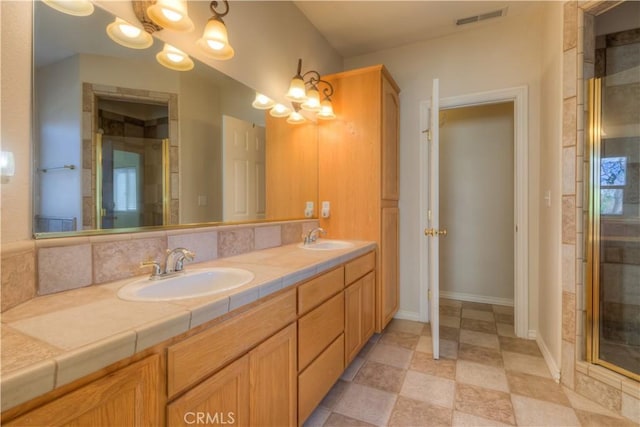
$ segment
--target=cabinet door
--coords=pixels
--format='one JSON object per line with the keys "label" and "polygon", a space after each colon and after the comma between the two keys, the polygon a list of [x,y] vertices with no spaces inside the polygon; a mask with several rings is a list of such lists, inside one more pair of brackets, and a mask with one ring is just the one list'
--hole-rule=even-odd
{"label": "cabinet door", "polygon": [[361,311],[362,321],[362,331],[361,344],[365,344],[373,334],[375,329],[375,273],[372,271],[362,278],[362,299],[361,297],[362,304]]}
{"label": "cabinet door", "polygon": [[217,424],[248,425],[249,417],[249,357],[247,354],[220,371],[167,406],[167,426],[179,426],[197,424]]}
{"label": "cabinet door", "polygon": [[159,388],[160,369],[159,356],[154,355],[108,375],[64,396],[9,422],[2,424],[8,426],[32,426],[36,425],[59,426],[156,426],[162,424],[162,415],[160,407],[160,398],[161,392]]}
{"label": "cabinet door", "polygon": [[360,348],[361,340],[363,335],[362,314],[362,280],[358,280],[350,286],[345,289],[345,367],[349,364],[357,354]]}
{"label": "cabinet door", "polygon": [[381,177],[382,187],[382,192],[381,197],[385,200],[399,200],[399,155],[398,151],[399,127],[399,98],[396,90],[385,76],[382,85],[382,117],[381,121],[382,131],[382,173]]}
{"label": "cabinet door", "polygon": [[250,352],[250,416],[249,423],[253,426],[294,426],[297,422],[297,387],[296,324],[294,323],[284,329],[266,341]]}
{"label": "cabinet door", "polygon": [[398,238],[398,227],[399,209],[396,207],[382,208],[382,236],[380,248],[381,257],[380,261],[380,290],[379,309],[381,314],[380,319],[381,323],[378,327],[380,331],[387,325],[397,311],[399,304],[398,257],[399,253]]}

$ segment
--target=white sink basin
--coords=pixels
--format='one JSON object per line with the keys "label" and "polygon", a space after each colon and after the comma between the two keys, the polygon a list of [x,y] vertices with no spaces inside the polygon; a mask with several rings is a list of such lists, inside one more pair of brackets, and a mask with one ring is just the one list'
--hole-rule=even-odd
{"label": "white sink basin", "polygon": [[330,240],[320,239],[315,242],[306,245],[302,243],[298,245],[301,248],[309,250],[323,250],[321,251],[332,250],[347,249],[353,247],[353,243],[345,241],[335,240]]}
{"label": "white sink basin", "polygon": [[211,295],[239,287],[253,280],[255,274],[246,270],[234,268],[221,268],[214,268],[185,270],[185,273],[159,280],[152,280],[147,277],[134,280],[118,290],[118,297],[124,300],[135,301],[165,301],[178,300]]}

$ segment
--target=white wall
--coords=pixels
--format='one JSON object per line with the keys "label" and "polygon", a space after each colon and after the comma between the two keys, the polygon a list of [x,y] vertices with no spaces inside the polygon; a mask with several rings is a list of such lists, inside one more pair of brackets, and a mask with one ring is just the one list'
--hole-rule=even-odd
{"label": "white wall", "polygon": [[514,303],[514,104],[505,103],[456,108],[440,112],[439,200],[440,228],[446,228],[449,232],[446,238],[440,239],[440,289],[443,295],[480,299],[505,304]]}
{"label": "white wall", "polygon": [[[563,2],[547,2],[543,15],[541,73],[541,89],[540,164],[539,169],[540,185],[536,203],[539,217],[539,289],[538,298],[540,302],[537,339],[542,348],[550,368],[557,373],[561,358],[562,293],[561,262],[563,258],[561,239],[562,199],[562,68]],[[549,206],[544,199],[548,190],[550,197]]]}
{"label": "white wall", "polygon": [[440,78],[440,94],[442,98],[491,90],[527,85],[529,106],[528,129],[529,148],[527,156],[531,173],[529,179],[529,296],[529,327],[535,330],[537,323],[537,308],[538,230],[537,225],[538,207],[539,133],[541,35],[543,27],[540,10],[544,3],[540,3],[529,15],[441,38],[407,45],[366,55],[345,59],[345,68],[350,69],[380,63],[385,64],[401,88],[400,173],[400,267],[401,293],[400,309],[407,313],[415,315],[419,312],[419,249],[424,225],[419,222],[420,213],[419,198],[416,192],[420,176],[419,165],[419,103],[431,97],[432,78]]}

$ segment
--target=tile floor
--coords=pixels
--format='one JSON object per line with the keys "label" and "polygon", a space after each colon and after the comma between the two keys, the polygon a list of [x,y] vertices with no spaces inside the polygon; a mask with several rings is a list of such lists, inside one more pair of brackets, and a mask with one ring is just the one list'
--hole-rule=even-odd
{"label": "tile floor", "polygon": [[440,360],[432,360],[431,325],[405,320],[393,320],[381,335],[374,336],[352,363],[307,421],[304,426],[502,426],[507,425],[530,426],[605,426],[626,427],[635,424],[559,385],[552,379],[535,341],[517,339],[513,332],[513,310],[509,307],[442,299],[441,303],[440,336]]}

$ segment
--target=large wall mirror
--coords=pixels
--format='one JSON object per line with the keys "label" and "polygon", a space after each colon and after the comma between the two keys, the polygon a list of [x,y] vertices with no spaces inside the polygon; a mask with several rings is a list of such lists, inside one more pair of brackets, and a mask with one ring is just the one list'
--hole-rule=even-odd
{"label": "large wall mirror", "polygon": [[160,65],[154,57],[164,44],[156,38],[152,47],[142,50],[125,48],[108,39],[105,29],[115,18],[97,6],[91,16],[77,17],[63,14],[40,2],[34,2],[34,95],[33,110],[34,236],[38,238],[75,234],[118,232],[184,225],[303,218],[306,201],[317,201],[317,134],[313,123],[290,129],[283,119],[274,120],[251,106],[256,91],[194,59],[195,67],[188,71],[174,71]]}

